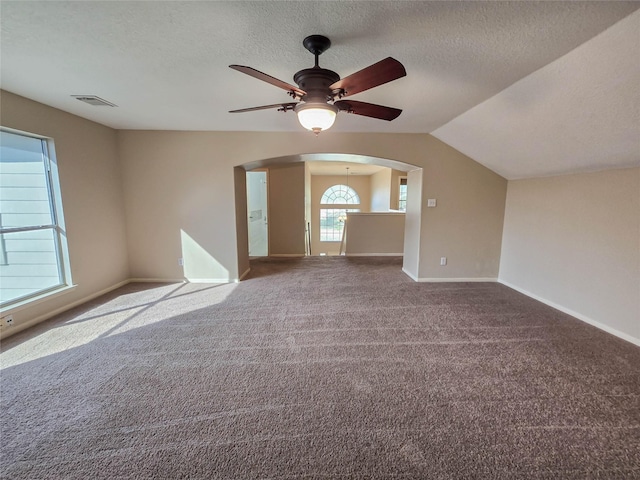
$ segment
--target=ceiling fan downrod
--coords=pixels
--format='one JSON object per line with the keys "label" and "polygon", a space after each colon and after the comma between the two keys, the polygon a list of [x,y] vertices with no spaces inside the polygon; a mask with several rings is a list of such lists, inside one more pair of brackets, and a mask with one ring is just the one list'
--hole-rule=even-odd
{"label": "ceiling fan downrod", "polygon": [[314,55],[315,59],[315,68],[319,68],[319,56],[325,51],[329,49],[331,45],[331,41],[327,37],[320,35],[311,35],[306,37],[303,41],[303,46],[310,52]]}

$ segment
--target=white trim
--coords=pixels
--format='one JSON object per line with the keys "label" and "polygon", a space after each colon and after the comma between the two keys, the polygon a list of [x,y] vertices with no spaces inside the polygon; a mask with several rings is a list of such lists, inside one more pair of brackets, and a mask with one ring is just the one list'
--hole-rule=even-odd
{"label": "white trim", "polygon": [[484,277],[462,278],[422,278],[418,277],[407,271],[403,266],[402,271],[413,280],[417,282],[426,283],[457,283],[466,282],[464,283],[473,282],[489,282],[493,283],[498,282],[498,279],[493,277]]}
{"label": "white trim", "polygon": [[184,278],[178,279],[156,278],[131,278],[128,282],[135,283],[189,283],[190,281]]}
{"label": "white trim", "polygon": [[415,281],[425,283],[459,283],[478,282],[476,283],[485,282],[491,282],[493,283],[498,282],[498,279],[493,277],[473,277],[471,278],[417,278]]}
{"label": "white trim", "polygon": [[270,254],[269,257],[303,257],[306,255],[304,254]]}
{"label": "white trim", "polygon": [[498,279],[498,282],[529,297],[555,309],[572,316],[584,322],[622,339],[627,341],[637,346],[640,346],[640,339],[634,337],[604,324],[591,318],[563,306],[532,293],[503,280]]}
{"label": "white trim", "polygon": [[[9,328],[3,329],[0,333],[0,338],[4,338],[13,335],[30,327],[45,321],[50,318],[73,308],[112,291],[125,285],[132,281],[128,279],[117,283],[116,284],[94,293],[73,302],[34,318]],[[74,289],[77,286],[73,286]]]}
{"label": "white trim", "polygon": [[346,253],[345,256],[358,257],[381,257],[388,256],[403,257],[403,253]]}
{"label": "white trim", "polygon": [[417,282],[418,281],[418,277],[414,276],[413,274],[408,271],[403,267],[402,269],[402,273],[403,272],[413,280]]}
{"label": "white trim", "polygon": [[69,293],[77,288],[77,285],[65,285],[23,300],[12,305],[9,305],[0,309],[0,314],[12,314],[19,311],[52,299],[64,294]]}
{"label": "white trim", "polygon": [[228,278],[198,278],[194,279],[189,279],[183,280],[183,283],[206,284],[222,284],[237,283],[237,280],[232,279]]}

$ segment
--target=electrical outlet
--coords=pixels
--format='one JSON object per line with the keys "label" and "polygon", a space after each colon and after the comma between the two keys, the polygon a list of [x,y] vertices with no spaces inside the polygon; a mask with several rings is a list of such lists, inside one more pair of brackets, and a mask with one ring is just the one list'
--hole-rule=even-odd
{"label": "electrical outlet", "polygon": [[184,266],[184,261],[182,257],[178,259],[178,265],[180,266]]}
{"label": "electrical outlet", "polygon": [[446,266],[447,264],[447,258],[445,257],[441,257],[440,261],[440,265],[442,266]]}
{"label": "electrical outlet", "polygon": [[1,324],[0,322],[1,327],[9,327],[13,325],[13,315],[6,315],[6,316],[0,318]]}

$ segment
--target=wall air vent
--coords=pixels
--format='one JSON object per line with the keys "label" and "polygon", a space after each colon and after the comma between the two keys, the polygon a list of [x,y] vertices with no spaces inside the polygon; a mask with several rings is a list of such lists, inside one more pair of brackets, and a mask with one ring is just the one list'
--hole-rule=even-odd
{"label": "wall air vent", "polygon": [[72,95],[73,98],[94,106],[101,106],[118,107],[114,104],[94,95]]}

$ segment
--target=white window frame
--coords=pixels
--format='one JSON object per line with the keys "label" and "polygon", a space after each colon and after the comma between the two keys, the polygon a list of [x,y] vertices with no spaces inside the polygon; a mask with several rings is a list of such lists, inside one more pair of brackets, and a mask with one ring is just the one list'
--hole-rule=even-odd
{"label": "white window frame", "polygon": [[402,206],[401,202],[403,201],[401,197],[402,184],[403,180],[404,180],[407,187],[407,195],[408,193],[408,177],[406,176],[400,176],[402,177],[398,177],[398,199],[397,197],[398,205],[398,210],[404,212],[406,212],[406,204],[407,200],[405,198],[404,203],[404,208],[402,208]]}
{"label": "white window frame", "polygon": [[60,189],[60,182],[54,143],[52,138],[0,126],[0,131],[40,140],[42,147],[42,156],[46,173],[45,177],[52,222],[46,225],[34,225],[18,227],[0,227],[0,234],[5,234],[44,230],[52,230],[54,235],[54,247],[56,254],[57,265],[59,281],[58,285],[40,289],[29,294],[14,298],[0,304],[3,311],[8,311],[38,302],[42,299],[59,293],[73,287],[69,258],[68,247],[62,204],[62,199]]}
{"label": "white window frame", "polygon": [[[347,212],[359,212],[360,201],[360,197],[356,190],[347,185],[341,184],[334,184],[326,189],[321,197],[319,217],[319,238],[320,242],[330,242],[337,243],[341,241],[344,230],[344,224]],[[337,210],[343,212],[345,219],[341,221],[342,225],[339,236],[339,240],[323,238],[323,228],[322,230],[323,212],[327,210]],[[346,195],[335,198],[336,190],[346,192]],[[348,203],[336,203],[337,198],[346,200]]]}

